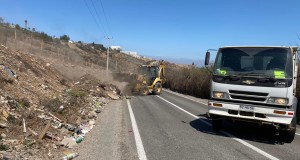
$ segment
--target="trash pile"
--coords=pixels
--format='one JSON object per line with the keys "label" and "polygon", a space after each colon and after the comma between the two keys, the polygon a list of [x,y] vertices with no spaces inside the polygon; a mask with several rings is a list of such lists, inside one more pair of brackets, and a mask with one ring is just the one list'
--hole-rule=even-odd
{"label": "trash pile", "polygon": [[83,141],[88,132],[94,127],[97,116],[111,100],[117,100],[121,98],[120,91],[116,86],[106,83],[101,82],[90,75],[85,75],[75,82],[67,80],[54,69],[51,64],[38,59],[31,55],[13,51],[0,44],[0,159],[70,159],[81,156],[71,150],[75,145]]}

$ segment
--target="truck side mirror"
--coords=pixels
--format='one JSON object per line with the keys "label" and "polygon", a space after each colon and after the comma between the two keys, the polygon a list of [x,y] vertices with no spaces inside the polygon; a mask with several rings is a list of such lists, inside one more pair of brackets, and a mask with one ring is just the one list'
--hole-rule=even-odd
{"label": "truck side mirror", "polygon": [[210,56],[210,52],[208,50],[206,53],[205,62],[206,67],[209,63]]}

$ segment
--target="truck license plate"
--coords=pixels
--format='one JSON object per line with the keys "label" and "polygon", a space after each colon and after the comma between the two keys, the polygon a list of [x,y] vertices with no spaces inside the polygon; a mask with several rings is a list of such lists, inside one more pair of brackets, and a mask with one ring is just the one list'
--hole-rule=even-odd
{"label": "truck license plate", "polygon": [[246,111],[250,111],[253,112],[254,111],[254,107],[253,106],[245,105],[240,105],[240,110]]}

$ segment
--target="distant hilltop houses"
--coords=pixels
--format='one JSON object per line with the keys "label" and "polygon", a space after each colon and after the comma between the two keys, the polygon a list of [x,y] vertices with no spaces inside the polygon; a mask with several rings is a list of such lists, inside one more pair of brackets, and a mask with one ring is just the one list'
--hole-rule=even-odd
{"label": "distant hilltop houses", "polygon": [[138,52],[130,51],[121,51],[122,53],[127,54],[136,58],[143,58],[141,56],[136,53]]}
{"label": "distant hilltop houses", "polygon": [[110,48],[113,50],[117,50],[121,51],[121,46],[111,46]]}
{"label": "distant hilltop houses", "polygon": [[111,46],[110,48],[113,50],[117,50],[121,52],[122,53],[129,55],[136,58],[145,58],[145,57],[138,55],[138,53],[134,51],[122,51],[121,46]]}

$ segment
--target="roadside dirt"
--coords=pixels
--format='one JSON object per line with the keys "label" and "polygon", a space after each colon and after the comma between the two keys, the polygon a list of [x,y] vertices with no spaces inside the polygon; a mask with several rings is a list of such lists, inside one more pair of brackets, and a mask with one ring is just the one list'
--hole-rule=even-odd
{"label": "roadside dirt", "polygon": [[[55,63],[39,59],[32,55],[26,54],[22,52],[16,52],[11,50],[2,44],[0,47],[0,148],[0,158],[5,159],[59,159],[64,156],[63,152],[68,148],[72,148],[69,143],[75,143],[91,129],[96,118],[106,104],[113,100],[121,99],[121,90],[115,85],[100,80],[91,74],[85,72],[84,74],[74,71],[78,68],[67,70],[64,72],[73,72],[76,77],[65,77],[54,67]],[[66,138],[72,142],[63,143]],[[118,84],[122,87],[123,83]]]}

